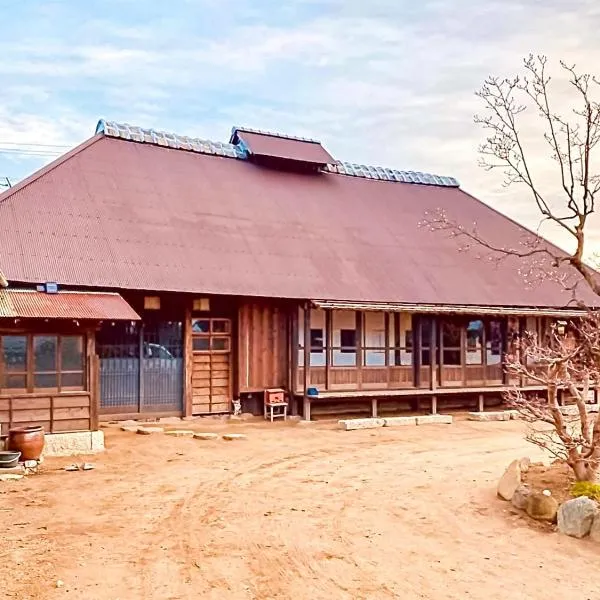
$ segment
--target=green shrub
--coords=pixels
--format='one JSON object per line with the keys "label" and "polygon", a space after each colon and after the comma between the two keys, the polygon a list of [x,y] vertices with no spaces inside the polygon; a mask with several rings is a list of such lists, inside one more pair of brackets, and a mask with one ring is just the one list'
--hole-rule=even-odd
{"label": "green shrub", "polygon": [[584,481],[580,481],[575,483],[574,483],[571,489],[571,495],[575,497],[586,496],[591,499],[598,501],[600,501],[600,484]]}

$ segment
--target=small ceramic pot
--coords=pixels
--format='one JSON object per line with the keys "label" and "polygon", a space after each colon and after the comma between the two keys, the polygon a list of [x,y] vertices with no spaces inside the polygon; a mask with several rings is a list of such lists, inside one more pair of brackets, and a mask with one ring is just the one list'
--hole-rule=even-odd
{"label": "small ceramic pot", "polygon": [[14,428],[9,430],[8,443],[8,449],[17,452],[21,452],[21,461],[34,460],[39,460],[44,447],[44,430],[42,426],[27,426],[29,427]]}

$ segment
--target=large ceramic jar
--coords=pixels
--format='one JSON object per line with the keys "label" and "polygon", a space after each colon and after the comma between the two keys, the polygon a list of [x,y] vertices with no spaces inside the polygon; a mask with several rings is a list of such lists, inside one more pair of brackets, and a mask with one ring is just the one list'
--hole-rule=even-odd
{"label": "large ceramic jar", "polygon": [[21,461],[32,460],[39,460],[44,447],[44,430],[42,426],[29,426],[27,427],[14,428],[9,430],[8,445],[9,450],[21,452]]}

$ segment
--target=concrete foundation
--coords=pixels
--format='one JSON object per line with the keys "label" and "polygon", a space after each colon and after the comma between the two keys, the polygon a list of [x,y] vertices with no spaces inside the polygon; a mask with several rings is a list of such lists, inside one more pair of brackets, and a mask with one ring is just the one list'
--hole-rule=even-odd
{"label": "concrete foundation", "polygon": [[104,451],[104,432],[100,430],[98,431],[88,431],[50,434],[45,434],[45,445],[43,453],[44,456],[66,456],[92,454]]}
{"label": "concrete foundation", "polygon": [[338,426],[342,429],[346,431],[364,429],[376,428],[383,427],[385,423],[385,419],[379,418],[367,418],[365,419],[354,419],[342,420],[338,421]]}
{"label": "concrete foundation", "polygon": [[474,421],[507,421],[511,419],[511,414],[507,411],[492,411],[488,412],[468,412],[468,419]]}
{"label": "concrete foundation", "polygon": [[434,424],[452,424],[454,418],[450,415],[434,414],[434,415],[416,416],[416,425]]}
{"label": "concrete foundation", "polygon": [[416,422],[417,417],[413,416],[408,416],[404,417],[393,417],[384,419],[384,427],[409,426],[414,426],[418,423]]}

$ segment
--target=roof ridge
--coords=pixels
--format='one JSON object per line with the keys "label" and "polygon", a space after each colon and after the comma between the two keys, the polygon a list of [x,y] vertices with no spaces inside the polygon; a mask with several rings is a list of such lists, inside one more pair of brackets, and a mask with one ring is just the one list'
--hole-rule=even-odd
{"label": "roof ridge", "polygon": [[[138,126],[100,119],[96,128],[96,134],[142,143],[199,153],[243,160],[248,160],[248,154],[243,145],[221,142],[216,142],[200,138],[193,138],[169,132],[143,128]],[[461,187],[456,178],[417,171],[386,168],[380,166],[366,165],[340,161],[326,165],[323,170],[329,173],[383,181],[450,187]],[[294,137],[244,128],[238,130],[253,133],[262,133],[282,138],[319,143],[315,140]]]}

